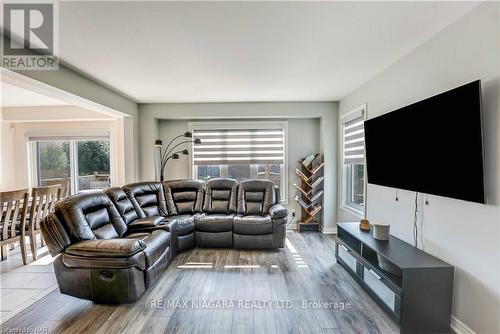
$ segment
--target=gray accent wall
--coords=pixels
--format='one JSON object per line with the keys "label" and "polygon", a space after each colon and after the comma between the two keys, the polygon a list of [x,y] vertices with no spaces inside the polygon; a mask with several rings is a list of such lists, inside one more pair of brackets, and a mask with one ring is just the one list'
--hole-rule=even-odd
{"label": "gray accent wall", "polygon": [[[485,166],[487,205],[484,205],[436,196],[428,195],[429,205],[424,204],[425,197],[419,196],[421,242],[425,251],[455,266],[453,316],[452,324],[456,330],[463,331],[466,326],[478,333],[500,333],[500,161],[499,136],[500,122],[499,111],[500,103],[499,2],[488,2],[480,5],[341,100],[339,105],[340,115],[366,103],[369,119],[477,79],[482,79]],[[414,192],[399,190],[399,201],[395,202],[395,189],[368,184],[367,199],[367,217],[372,222],[391,223],[391,233],[409,243],[413,243],[412,230]],[[446,177],[446,168],[460,168],[460,166],[436,166],[435,173],[441,173]],[[339,208],[338,221],[353,219]],[[425,146],[421,151],[415,153],[425,160]],[[401,168],[396,159],[388,168]]]}
{"label": "gray accent wall", "polygon": [[[247,119],[256,120],[289,120],[289,153],[288,188],[290,208],[296,208],[292,202],[294,193],[291,184],[297,180],[294,173],[296,157],[306,154],[313,150],[318,150],[323,153],[325,162],[324,201],[325,205],[322,216],[326,233],[331,231],[335,228],[337,193],[337,145],[338,118],[336,102],[286,102],[250,103],[193,103],[171,104],[143,104],[139,105],[141,168],[140,180],[154,180],[154,149],[153,145],[155,138],[167,139],[175,135],[167,133],[173,131],[178,134],[187,129],[187,123],[190,119],[194,121],[209,120],[230,120],[234,121]],[[185,165],[186,173],[181,173],[177,167],[170,167],[178,170],[169,171],[180,177],[189,177],[189,162],[177,162]]]}

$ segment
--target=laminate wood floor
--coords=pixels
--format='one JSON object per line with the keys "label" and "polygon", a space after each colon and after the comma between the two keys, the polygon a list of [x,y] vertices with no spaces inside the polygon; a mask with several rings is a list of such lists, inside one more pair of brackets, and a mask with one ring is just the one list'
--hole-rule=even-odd
{"label": "laminate wood floor", "polygon": [[335,260],[333,236],[316,233],[300,233],[288,232],[286,249],[271,251],[248,251],[229,249],[195,249],[179,254],[156,284],[134,304],[116,306],[100,305],[63,295],[57,290],[44,297],[24,311],[2,325],[2,332],[15,329],[23,329],[30,333],[213,333],[343,333],[397,333],[399,328],[370,298]]}

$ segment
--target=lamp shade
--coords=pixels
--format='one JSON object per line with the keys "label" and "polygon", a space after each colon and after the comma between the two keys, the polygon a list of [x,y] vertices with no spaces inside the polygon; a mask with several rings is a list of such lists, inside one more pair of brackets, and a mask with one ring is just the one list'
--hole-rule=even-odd
{"label": "lamp shade", "polygon": [[188,138],[192,138],[192,133],[188,131],[189,132],[185,132],[184,135],[184,137]]}
{"label": "lamp shade", "polygon": [[162,140],[158,139],[156,139],[155,142],[154,146],[159,147],[163,146],[162,145]]}
{"label": "lamp shade", "polygon": [[197,138],[195,138],[194,141],[195,144],[201,144],[201,139]]}
{"label": "lamp shade", "polygon": [[176,160],[180,158],[178,154],[176,153],[175,153],[171,155],[172,159]]}
{"label": "lamp shade", "polygon": [[181,153],[184,155],[189,155],[189,151],[186,149],[184,149]]}

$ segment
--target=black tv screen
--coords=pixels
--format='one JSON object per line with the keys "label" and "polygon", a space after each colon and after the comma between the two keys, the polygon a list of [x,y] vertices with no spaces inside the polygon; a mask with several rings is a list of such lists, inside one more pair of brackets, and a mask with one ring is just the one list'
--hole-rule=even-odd
{"label": "black tv screen", "polygon": [[481,108],[481,84],[478,80],[372,119],[365,121],[365,136],[367,177],[368,183],[481,203],[485,203],[483,161]]}

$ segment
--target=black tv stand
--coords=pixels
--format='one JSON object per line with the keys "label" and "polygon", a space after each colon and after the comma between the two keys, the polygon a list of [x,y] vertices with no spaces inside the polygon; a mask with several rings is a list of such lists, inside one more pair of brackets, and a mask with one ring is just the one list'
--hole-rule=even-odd
{"label": "black tv stand", "polygon": [[[337,223],[336,259],[346,269],[377,303],[385,311],[399,324],[401,333],[448,333],[450,328],[453,288],[453,276],[454,268],[450,265],[393,236],[387,241],[380,241],[373,238],[371,232],[361,230],[358,223]],[[378,254],[393,264],[400,274],[392,274],[379,268]]]}

